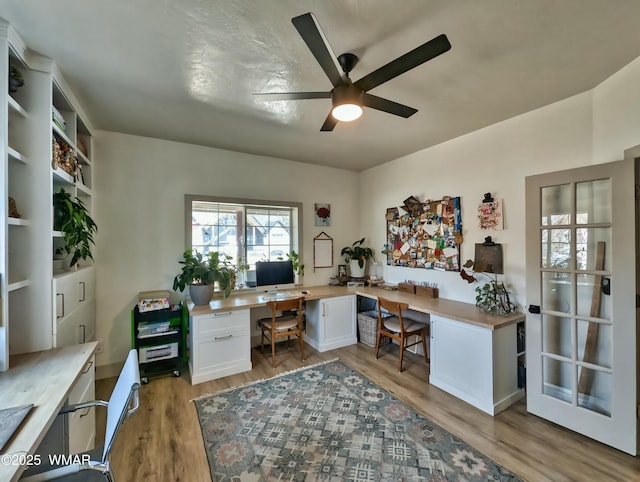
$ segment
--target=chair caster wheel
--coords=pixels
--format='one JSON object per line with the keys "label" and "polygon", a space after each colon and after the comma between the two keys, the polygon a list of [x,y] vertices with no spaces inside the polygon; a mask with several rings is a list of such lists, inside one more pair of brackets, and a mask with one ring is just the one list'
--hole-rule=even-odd
{"label": "chair caster wheel", "polygon": [[180,370],[175,370],[174,369],[173,374],[175,377],[180,377],[181,373]]}
{"label": "chair caster wheel", "polygon": [[147,384],[149,380],[148,377],[143,377],[140,379],[142,384]]}

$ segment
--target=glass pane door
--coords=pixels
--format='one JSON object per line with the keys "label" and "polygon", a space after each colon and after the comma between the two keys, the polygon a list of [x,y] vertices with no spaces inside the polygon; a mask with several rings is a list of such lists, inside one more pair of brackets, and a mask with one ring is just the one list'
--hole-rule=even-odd
{"label": "glass pane door", "polygon": [[637,373],[636,360],[636,204],[635,193],[636,171],[634,160],[612,163],[528,177],[526,181],[527,211],[527,299],[531,304],[527,318],[527,407],[530,412],[635,455],[637,451],[637,422],[635,414]]}

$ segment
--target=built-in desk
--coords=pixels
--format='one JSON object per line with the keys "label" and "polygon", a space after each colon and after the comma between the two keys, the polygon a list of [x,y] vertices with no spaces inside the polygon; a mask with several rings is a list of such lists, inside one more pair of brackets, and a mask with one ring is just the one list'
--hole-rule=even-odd
{"label": "built-in desk", "polygon": [[[80,377],[84,368],[94,355],[98,343],[93,342],[84,344],[68,346],[55,349],[10,357],[10,369],[0,373],[0,409],[29,404],[34,405],[30,413],[1,452],[0,461],[5,462],[1,455],[33,455]],[[0,463],[0,482],[17,480],[26,467],[10,463]]]}
{"label": "built-in desk", "polygon": [[[336,348],[356,342],[355,298],[359,296],[375,299],[379,296],[392,300],[407,303],[412,310],[429,313],[431,321],[429,382],[488,413],[494,415],[524,396],[524,391],[518,381],[518,370],[524,359],[523,344],[518,342],[519,332],[523,334],[525,315],[520,313],[503,316],[487,314],[473,304],[439,298],[431,298],[373,287],[352,288],[337,286],[315,286],[302,288],[295,293],[309,292],[304,295],[307,302],[307,330],[305,341],[319,351]],[[253,292],[226,298],[216,298],[206,307],[190,307],[190,318],[192,325],[190,332],[192,357],[190,366],[194,383],[251,369],[250,350],[250,309],[264,307],[266,303],[259,293]],[[325,310],[331,299],[351,299],[351,304],[341,303],[344,323]],[[228,353],[223,350],[212,350],[213,343],[233,340],[236,345],[228,352],[234,355],[234,359],[218,358],[210,353]],[[335,337],[331,334],[332,326],[340,328]],[[202,336],[207,336],[205,349]],[[233,315],[233,322],[224,322]],[[233,334],[231,328],[237,329]]]}

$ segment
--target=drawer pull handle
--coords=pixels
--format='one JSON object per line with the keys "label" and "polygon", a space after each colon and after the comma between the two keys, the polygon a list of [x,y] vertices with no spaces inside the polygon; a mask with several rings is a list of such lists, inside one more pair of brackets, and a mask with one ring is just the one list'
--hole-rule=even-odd
{"label": "drawer pull handle", "polygon": [[85,286],[86,286],[85,282],[81,281],[78,283],[82,285],[82,295],[80,300],[79,298],[79,302],[84,302],[85,300],[86,291]]}
{"label": "drawer pull handle", "polygon": [[216,337],[213,339],[217,340],[220,340],[229,339],[233,337],[232,333],[231,335],[230,333],[229,335],[221,337]]}
{"label": "drawer pull handle", "polygon": [[229,312],[215,313],[213,315],[214,317],[218,317],[229,316],[233,313],[230,311]]}
{"label": "drawer pull handle", "polygon": [[60,306],[61,310],[61,314],[56,316],[58,317],[56,318],[61,318],[65,316],[64,301],[64,293],[57,293],[57,296],[61,296],[62,298],[61,303],[57,306]]}
{"label": "drawer pull handle", "polygon": [[91,368],[93,365],[94,361],[92,359],[88,364],[85,370],[81,372],[83,373],[81,374],[86,374]]}

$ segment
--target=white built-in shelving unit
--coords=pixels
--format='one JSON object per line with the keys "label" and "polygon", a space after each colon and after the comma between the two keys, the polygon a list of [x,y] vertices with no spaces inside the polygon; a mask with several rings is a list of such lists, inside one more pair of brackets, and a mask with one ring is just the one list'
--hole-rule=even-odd
{"label": "white built-in shelving unit", "polygon": [[[0,372],[8,369],[10,355],[43,350],[66,344],[90,341],[95,334],[94,268],[85,261],[65,273],[54,269],[54,251],[64,234],[53,230],[53,193],[62,189],[80,198],[91,212],[93,207],[92,190],[93,174],[91,124],[54,61],[32,52],[4,19],[0,19],[0,162],[3,174],[0,186]],[[76,172],[69,173],[60,168],[52,168],[53,138],[66,144],[77,157],[80,167]],[[8,79],[10,66],[18,67],[24,79],[24,86],[9,94]],[[51,119],[55,109],[64,117],[64,126],[60,127]],[[14,198],[19,215],[9,215],[9,197]]]}

